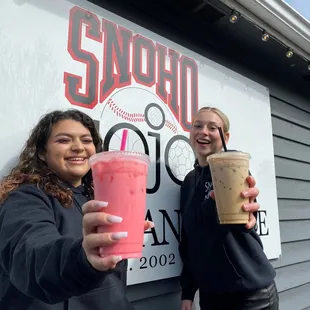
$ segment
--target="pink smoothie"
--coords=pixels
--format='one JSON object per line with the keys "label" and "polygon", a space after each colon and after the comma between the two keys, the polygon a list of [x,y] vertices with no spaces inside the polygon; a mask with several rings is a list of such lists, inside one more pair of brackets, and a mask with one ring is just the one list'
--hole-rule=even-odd
{"label": "pink smoothie", "polygon": [[128,232],[128,237],[123,239],[112,245],[100,249],[101,256],[120,255],[124,259],[141,257],[144,237],[144,223],[146,207],[146,187],[149,159],[147,155],[137,153],[118,151],[98,153],[90,160],[94,184],[94,190],[95,200],[104,201],[108,202],[108,206],[104,208],[104,212],[124,218],[122,222],[107,226],[99,227],[97,232]]}

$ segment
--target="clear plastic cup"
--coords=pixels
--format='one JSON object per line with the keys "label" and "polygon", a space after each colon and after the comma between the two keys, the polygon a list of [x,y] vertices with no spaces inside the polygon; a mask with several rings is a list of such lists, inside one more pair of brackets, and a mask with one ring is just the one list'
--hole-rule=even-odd
{"label": "clear plastic cup", "polygon": [[141,153],[125,151],[109,151],[93,155],[89,160],[92,171],[94,186],[94,196],[95,200],[108,202],[108,206],[104,208],[104,212],[123,218],[122,223],[116,223],[110,226],[106,226],[98,227],[98,232],[127,232],[128,236],[114,244],[100,249],[101,256],[119,255],[124,259],[129,258],[137,258],[142,256],[143,243],[144,239],[144,226],[146,206],[146,191],[148,168],[150,160],[148,155]]}
{"label": "clear plastic cup", "polygon": [[249,212],[247,212],[242,209],[242,205],[249,203],[249,198],[242,198],[240,193],[249,187],[247,180],[246,180],[249,175],[249,166],[250,154],[236,151],[228,152],[222,152],[211,155],[206,158],[210,168],[216,204],[219,220],[221,224],[246,224],[249,220]]}

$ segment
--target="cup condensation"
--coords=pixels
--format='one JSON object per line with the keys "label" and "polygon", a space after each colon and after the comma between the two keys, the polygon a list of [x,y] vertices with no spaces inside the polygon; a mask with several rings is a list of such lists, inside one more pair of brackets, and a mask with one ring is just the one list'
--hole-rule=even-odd
{"label": "cup condensation", "polygon": [[94,185],[94,196],[95,200],[108,202],[108,206],[103,211],[109,214],[123,218],[121,223],[99,227],[97,232],[127,232],[128,236],[114,244],[100,249],[101,256],[119,255],[124,259],[129,258],[137,258],[142,256],[143,243],[144,237],[144,225],[146,206],[146,192],[148,168],[150,160],[148,155],[141,153],[125,151],[109,151],[93,155],[90,159]]}
{"label": "cup condensation", "polygon": [[210,168],[217,210],[220,224],[246,224],[249,220],[249,213],[242,210],[242,205],[249,203],[249,199],[241,197],[240,193],[249,187],[247,180],[246,180],[249,175],[249,165],[250,155],[247,153],[235,151],[237,152],[222,152],[210,155],[206,158]]}

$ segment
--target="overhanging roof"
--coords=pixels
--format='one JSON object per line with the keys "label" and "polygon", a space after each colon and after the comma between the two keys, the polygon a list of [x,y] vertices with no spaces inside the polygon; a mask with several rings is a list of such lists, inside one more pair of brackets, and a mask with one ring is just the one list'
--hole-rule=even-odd
{"label": "overhanging roof", "polygon": [[[246,0],[242,1],[206,0],[160,0],[148,2],[147,7],[144,0],[88,0],[128,19],[156,33],[165,37],[233,70],[239,72],[251,78],[260,77],[261,83],[266,77],[267,84],[272,81],[284,88],[309,98],[309,91],[310,73],[309,69],[310,53],[310,48],[300,47],[301,44],[297,42],[297,37],[302,37],[302,33],[288,36],[287,33],[294,30],[289,30],[269,24],[263,12],[263,1]],[[284,14],[291,24],[286,23],[284,18],[276,17],[265,8],[269,15],[269,19],[278,19],[278,24],[282,20],[282,25],[291,26],[297,33],[297,26]],[[239,11],[241,15],[237,22],[231,23],[232,9]],[[264,28],[271,35],[269,40],[263,40],[263,32]],[[287,53],[287,47],[291,47],[295,52],[290,58]],[[286,5],[297,17],[302,18],[299,14]],[[283,1],[265,0],[267,4]],[[306,30],[303,41],[308,40]],[[259,16],[257,7],[260,7],[261,12]],[[250,2],[255,8],[250,9]],[[249,8],[244,7],[249,4]],[[303,19],[307,26],[307,21]]]}
{"label": "overhanging roof", "polygon": [[291,48],[298,54],[310,62],[310,22],[301,15],[284,1],[280,0],[219,0],[232,9],[236,10],[246,18],[255,24],[264,29],[271,35],[286,46]]}

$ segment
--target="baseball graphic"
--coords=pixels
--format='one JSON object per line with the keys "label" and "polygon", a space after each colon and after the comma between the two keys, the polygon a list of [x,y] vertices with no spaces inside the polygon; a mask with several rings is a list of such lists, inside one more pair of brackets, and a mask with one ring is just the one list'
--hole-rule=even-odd
{"label": "baseball graphic", "polygon": [[[100,133],[104,136],[108,136],[108,145],[105,149],[114,150],[119,150],[121,142],[123,128],[127,128],[128,132],[126,150],[147,153],[148,152],[153,162],[156,158],[156,154],[160,149],[160,157],[165,160],[165,165],[170,177],[175,183],[179,184],[190,170],[192,170],[195,157],[186,137],[178,134],[183,132],[181,128],[168,106],[164,103],[152,92],[146,89],[135,87],[128,87],[115,92],[106,102],[101,115],[100,124]],[[114,126],[114,130],[110,131],[111,125]]]}
{"label": "baseball graphic", "polygon": [[[160,132],[162,138],[169,138],[177,134],[178,130],[177,123],[168,107],[152,92],[146,89],[135,87],[128,87],[115,92],[107,101],[103,109],[100,122],[100,132],[104,135],[106,134],[108,128],[106,124],[128,123],[137,127],[146,137],[148,132],[149,131]],[[127,144],[127,150],[132,151],[144,152],[140,139],[136,132],[129,129]],[[119,149],[122,133],[121,129],[120,131],[115,133],[110,142],[110,149]]]}

